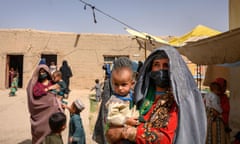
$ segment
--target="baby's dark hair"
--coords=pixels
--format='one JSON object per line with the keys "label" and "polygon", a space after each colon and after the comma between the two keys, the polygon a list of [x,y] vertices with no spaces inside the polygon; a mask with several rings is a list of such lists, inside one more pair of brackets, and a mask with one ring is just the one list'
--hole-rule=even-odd
{"label": "baby's dark hair", "polygon": [[210,86],[210,90],[214,90],[221,91],[221,84],[220,86],[217,82],[214,82],[210,83],[210,84],[209,88]]}
{"label": "baby's dark hair", "polygon": [[54,113],[50,116],[49,121],[49,125],[51,129],[52,132],[54,133],[59,132],[61,131],[63,126],[66,124],[66,116],[65,114],[61,112],[56,112],[58,113]]}
{"label": "baby's dark hair", "polygon": [[96,78],[95,83],[99,83],[99,79],[97,79]]}
{"label": "baby's dark hair", "polygon": [[129,68],[132,72],[132,63],[130,59],[126,57],[120,57],[113,62],[113,67],[112,71],[116,70],[120,68]]}

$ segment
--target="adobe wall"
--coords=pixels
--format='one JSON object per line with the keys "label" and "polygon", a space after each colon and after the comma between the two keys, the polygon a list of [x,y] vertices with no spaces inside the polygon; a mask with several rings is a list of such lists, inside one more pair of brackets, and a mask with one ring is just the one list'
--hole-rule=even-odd
{"label": "adobe wall", "polygon": [[32,30],[31,29],[23,30],[8,30],[0,30],[0,62],[1,66],[0,77],[0,89],[5,88],[6,67],[7,59],[7,55],[23,55],[23,88],[26,87],[28,82],[31,77],[33,71],[39,62],[41,54],[57,54],[57,64],[59,68],[63,60],[67,60],[72,69],[73,75],[70,81],[70,88],[75,88],[79,89],[84,88],[91,88],[94,84],[94,80],[98,78],[102,80],[105,72],[101,69],[104,62],[104,55],[128,55],[131,60],[144,60],[144,50],[139,48],[137,42],[127,35],[96,34],[80,34],[72,33],[52,32]]}

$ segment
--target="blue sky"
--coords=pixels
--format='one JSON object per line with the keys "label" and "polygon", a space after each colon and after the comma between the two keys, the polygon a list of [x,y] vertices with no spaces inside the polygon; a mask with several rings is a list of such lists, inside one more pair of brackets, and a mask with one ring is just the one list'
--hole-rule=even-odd
{"label": "blue sky", "polygon": [[[199,24],[201,24],[220,31],[223,32],[228,30],[228,0],[85,0],[85,2],[89,3],[106,13],[118,19],[136,29],[140,31],[159,36],[175,35],[178,36],[185,34]],[[65,32],[84,33],[98,33],[121,34],[128,34],[124,29],[125,26],[96,11],[96,17],[97,23],[95,24],[93,20],[92,11],[88,6],[86,10],[84,10],[84,4],[77,0],[1,0],[0,9],[0,29],[11,28],[26,28],[40,30]]]}

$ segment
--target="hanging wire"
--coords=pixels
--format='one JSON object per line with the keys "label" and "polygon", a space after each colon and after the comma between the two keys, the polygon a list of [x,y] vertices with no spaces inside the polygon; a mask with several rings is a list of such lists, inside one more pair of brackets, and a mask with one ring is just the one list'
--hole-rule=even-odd
{"label": "hanging wire", "polygon": [[95,7],[92,7],[93,16],[94,20],[94,23],[97,23],[95,13]]}
{"label": "hanging wire", "polygon": [[112,19],[113,20],[118,22],[127,27],[136,31],[141,32],[131,26],[114,17],[106,13],[92,5],[82,0],[78,0],[84,4],[84,9],[85,11],[87,6],[91,8],[93,13],[94,23],[97,23],[95,12],[95,10]]}

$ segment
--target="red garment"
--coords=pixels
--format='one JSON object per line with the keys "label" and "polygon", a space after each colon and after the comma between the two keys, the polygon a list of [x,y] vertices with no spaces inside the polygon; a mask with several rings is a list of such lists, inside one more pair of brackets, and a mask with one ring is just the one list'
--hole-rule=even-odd
{"label": "red garment", "polygon": [[228,126],[229,122],[229,117],[230,109],[230,105],[229,100],[226,94],[222,94],[220,97],[220,99],[221,107],[223,111],[222,112],[222,116],[224,124]]}
{"label": "red garment", "polygon": [[45,88],[46,88],[52,85],[53,84],[49,81],[48,85],[43,85],[42,83],[38,82],[34,85],[33,90],[33,95],[36,97],[42,96],[47,94],[46,90],[45,92]]}
{"label": "red garment", "polygon": [[[178,118],[178,112],[177,105],[174,103],[172,106],[172,107],[169,112],[169,116],[168,125],[165,127],[159,128],[151,127],[149,131],[148,132],[144,126],[145,123],[141,123],[137,128],[136,141],[136,143],[141,144],[172,144],[176,128],[177,128]],[[157,99],[144,117],[145,120],[148,120],[152,114],[152,112],[156,106]]]}
{"label": "red garment", "polygon": [[223,111],[222,113],[223,121],[226,127],[227,126],[229,125],[229,119],[230,107],[230,103],[228,98],[226,94],[225,95],[226,90],[227,82],[224,78],[216,78],[215,82],[219,84],[220,85],[222,90],[222,94],[220,94],[220,99],[221,107]]}
{"label": "red garment", "polygon": [[240,144],[240,141],[239,140],[235,140],[234,139],[233,144]]}

